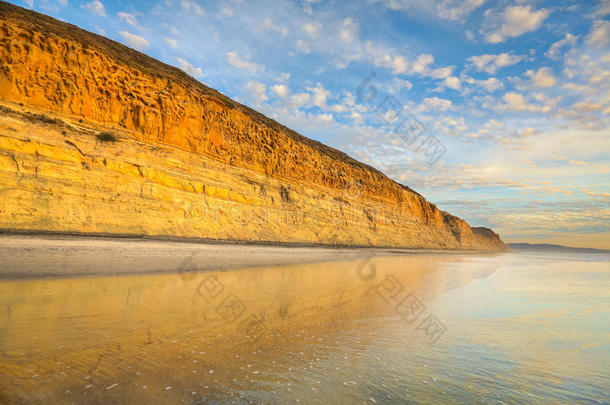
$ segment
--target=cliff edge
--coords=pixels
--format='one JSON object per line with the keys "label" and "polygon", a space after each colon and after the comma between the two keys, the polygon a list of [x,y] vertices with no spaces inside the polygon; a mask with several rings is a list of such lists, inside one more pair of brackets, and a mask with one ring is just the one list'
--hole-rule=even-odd
{"label": "cliff edge", "polygon": [[179,70],[108,39],[38,13],[0,1],[0,193],[4,205],[0,209],[0,229],[203,238],[250,241],[445,249],[505,250],[505,246],[495,232],[485,228],[471,228],[465,221],[442,211],[409,188],[392,181],[382,173],[334,149],[307,138],[209,88]]}

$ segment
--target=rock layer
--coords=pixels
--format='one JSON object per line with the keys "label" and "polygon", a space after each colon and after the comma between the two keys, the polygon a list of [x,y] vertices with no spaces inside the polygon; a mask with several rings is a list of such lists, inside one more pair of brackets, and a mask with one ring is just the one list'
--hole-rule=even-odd
{"label": "rock layer", "polygon": [[492,230],[472,228],[463,220],[442,211],[409,188],[393,181],[378,171],[320,143],[307,138],[201,84],[183,72],[115,42],[34,12],[0,2],[0,180],[3,205],[0,209],[0,228],[7,229],[225,239],[251,241],[457,249],[504,250],[504,245]]}

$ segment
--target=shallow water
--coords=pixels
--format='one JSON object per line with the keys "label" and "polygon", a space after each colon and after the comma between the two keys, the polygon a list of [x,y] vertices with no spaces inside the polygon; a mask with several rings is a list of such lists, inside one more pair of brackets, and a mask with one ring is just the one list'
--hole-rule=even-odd
{"label": "shallow water", "polygon": [[544,403],[610,403],[610,258],[606,255],[519,253],[492,255],[452,255],[424,254],[375,257],[366,260],[195,273],[187,264],[167,274],[0,281],[0,403],[299,403]]}

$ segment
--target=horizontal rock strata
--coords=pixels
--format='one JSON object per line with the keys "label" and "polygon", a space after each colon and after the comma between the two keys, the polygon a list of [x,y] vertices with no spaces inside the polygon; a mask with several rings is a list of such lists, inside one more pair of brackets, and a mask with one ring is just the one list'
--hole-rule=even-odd
{"label": "horizontal rock strata", "polygon": [[0,229],[184,237],[257,241],[453,249],[504,250],[504,245],[492,230],[470,227],[465,221],[442,211],[409,188],[392,181],[382,173],[316,141],[307,138],[201,84],[183,72],[115,42],[45,16],[0,1],[0,182],[3,205],[0,209]]}

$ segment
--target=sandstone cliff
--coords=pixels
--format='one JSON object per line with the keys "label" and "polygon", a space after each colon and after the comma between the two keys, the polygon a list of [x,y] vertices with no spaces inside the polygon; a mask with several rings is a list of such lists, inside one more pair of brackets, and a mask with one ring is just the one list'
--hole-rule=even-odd
{"label": "sandstone cliff", "polygon": [[382,173],[316,141],[307,138],[201,84],[183,72],[115,42],[35,12],[0,2],[0,163],[0,229],[185,237],[256,241],[455,249],[504,250],[504,245],[492,230],[471,228],[465,221],[442,211],[414,191],[387,178]]}

